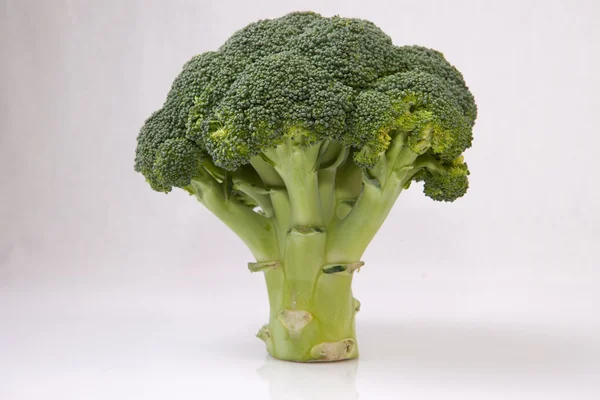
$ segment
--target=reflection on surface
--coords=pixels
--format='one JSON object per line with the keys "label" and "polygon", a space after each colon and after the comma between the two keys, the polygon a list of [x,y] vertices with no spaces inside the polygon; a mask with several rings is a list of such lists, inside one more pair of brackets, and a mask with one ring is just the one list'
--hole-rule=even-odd
{"label": "reflection on surface", "polygon": [[260,377],[268,381],[270,389],[270,400],[318,400],[325,399],[330,400],[335,399],[354,400],[360,398],[356,389],[356,378],[358,366],[358,360],[354,360],[326,363],[314,363],[304,364],[277,360],[269,357],[266,361],[257,371]]}

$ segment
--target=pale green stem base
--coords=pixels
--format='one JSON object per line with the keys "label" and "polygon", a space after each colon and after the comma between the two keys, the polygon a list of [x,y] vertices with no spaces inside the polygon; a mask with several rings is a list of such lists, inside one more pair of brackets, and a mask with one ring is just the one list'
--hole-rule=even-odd
{"label": "pale green stem base", "polygon": [[271,314],[269,323],[260,330],[257,336],[266,342],[268,352],[277,359],[301,362],[334,361],[357,358],[358,352],[355,331],[355,316],[358,303],[352,296],[351,286],[352,276],[347,273],[321,274],[315,282],[289,280],[285,280],[282,269],[274,269],[265,272],[271,305]]}
{"label": "pale green stem base", "polygon": [[355,332],[355,316],[359,303],[353,297],[351,287],[353,272],[361,263],[325,265],[325,234],[320,232],[299,234],[292,231],[287,238],[284,262],[274,267],[269,267],[264,269],[270,304],[270,322],[260,330],[257,336],[265,341],[269,353],[277,359],[301,362],[333,361],[358,358],[358,350]]}

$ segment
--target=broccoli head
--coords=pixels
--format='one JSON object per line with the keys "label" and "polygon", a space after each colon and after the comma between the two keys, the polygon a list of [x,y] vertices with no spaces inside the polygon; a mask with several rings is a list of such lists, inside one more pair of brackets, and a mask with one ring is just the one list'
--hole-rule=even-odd
{"label": "broccoli head", "polygon": [[197,55],[187,62],[174,82],[162,108],[148,117],[138,136],[135,166],[155,191],[168,192],[177,186],[194,196],[227,225],[246,243],[256,258],[250,269],[265,271],[272,309],[271,321],[259,333],[271,353],[278,358],[302,361],[354,358],[357,354],[354,332],[355,301],[350,292],[350,278],[369,242],[382,224],[401,191],[422,180],[425,195],[436,201],[453,201],[467,193],[469,171],[461,154],[472,145],[472,132],[478,109],[461,73],[437,51],[418,46],[396,46],[388,36],[370,21],[338,17],[327,18],[311,12],[294,12],[280,18],[255,22],[233,34],[218,50]]}

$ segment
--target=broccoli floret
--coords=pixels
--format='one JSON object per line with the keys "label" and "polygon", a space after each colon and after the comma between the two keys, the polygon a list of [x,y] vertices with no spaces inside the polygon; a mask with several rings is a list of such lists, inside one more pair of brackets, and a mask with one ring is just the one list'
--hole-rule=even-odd
{"label": "broccoli floret", "polygon": [[469,172],[468,167],[461,156],[448,164],[442,164],[433,159],[426,161],[429,164],[427,168],[423,168],[414,176],[414,181],[424,181],[424,193],[432,199],[439,201],[451,202],[464,195],[468,188],[468,178]]}
{"label": "broccoli floret", "polygon": [[355,144],[360,147],[360,151],[354,154],[354,160],[359,166],[371,167],[375,166],[379,160],[381,155],[388,147],[391,141],[390,132],[394,127],[398,119],[399,113],[395,110],[390,96],[373,90],[368,90],[360,92],[356,98],[355,105],[350,122],[350,131],[352,132],[354,143],[347,143],[347,145]]}
{"label": "broccoli floret", "polygon": [[157,181],[159,181],[162,187],[183,187],[189,184],[200,166],[202,159],[202,153],[200,149],[185,138],[177,138],[173,139],[168,139],[161,144],[158,149],[155,157],[153,169]]}
{"label": "broccoli floret", "polygon": [[388,76],[377,82],[376,88],[394,99],[399,113],[399,125],[404,130],[410,132],[409,145],[416,152],[421,154],[430,149],[444,159],[450,161],[459,156],[467,148],[471,146],[472,136],[472,121],[465,113],[455,95],[448,87],[447,81],[435,75],[418,71],[409,71]]}
{"label": "broccoli floret", "polygon": [[134,170],[142,173],[153,190],[166,193],[180,187],[201,202],[243,240],[257,259],[250,264],[251,271],[264,271],[271,305],[271,320],[258,332],[271,354],[277,358],[300,361],[323,361],[354,358],[358,355],[355,339],[354,316],[358,309],[350,287],[353,272],[362,266],[361,256],[384,221],[400,193],[414,181],[422,182],[425,195],[436,201],[453,201],[467,193],[469,171],[461,154],[472,145],[472,131],[477,114],[476,103],[461,74],[440,52],[418,46],[395,46],[390,38],[370,21],[338,17],[326,18],[312,12],[295,12],[282,17],[255,22],[233,34],[218,50],[193,56],[175,80],[163,106],[146,120],[138,136]]}

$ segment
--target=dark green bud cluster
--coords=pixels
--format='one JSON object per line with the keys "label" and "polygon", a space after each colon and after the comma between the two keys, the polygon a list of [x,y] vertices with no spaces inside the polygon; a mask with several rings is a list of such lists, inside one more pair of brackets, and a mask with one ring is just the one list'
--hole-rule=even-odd
{"label": "dark green bud cluster", "polygon": [[420,154],[426,151],[430,150],[444,160],[450,161],[461,155],[463,151],[471,145],[472,135],[471,129],[473,121],[468,117],[449,87],[453,86],[437,76],[415,70],[391,75],[377,82],[376,89],[388,95],[395,104],[398,115],[398,125],[402,130],[410,132],[409,144],[414,151]]}
{"label": "dark green bud cluster", "polygon": [[188,140],[184,138],[175,138],[173,139],[168,139],[161,144],[156,153],[154,164],[155,181],[160,183],[164,187],[171,185],[178,187],[182,187],[188,184],[197,172],[202,159],[202,153],[198,147],[190,144]]}
{"label": "dark green bud cluster", "polygon": [[424,181],[424,193],[429,197],[437,201],[445,201],[450,202],[455,200],[465,194],[469,186],[468,179],[469,171],[466,163],[464,163],[461,156],[440,170],[432,171],[425,169],[418,173],[415,177],[415,181]]}
{"label": "dark green bud cluster", "polygon": [[[386,34],[369,21],[337,17],[325,18],[315,13],[290,13],[279,19],[257,21],[235,33],[218,51],[201,54],[189,61],[174,82],[163,107],[148,119],[139,133],[135,169],[143,174],[155,190],[167,192],[173,187],[187,186],[200,167],[203,158],[209,158],[215,165],[228,170],[235,170],[248,163],[252,157],[278,145],[290,136],[301,135],[303,145],[310,145],[326,139],[353,148],[354,162],[367,169],[377,163],[395,135],[403,131],[411,149],[419,154],[429,153],[452,171],[454,161],[471,145],[473,124],[476,117],[476,106],[461,74],[436,51],[416,46],[396,47]],[[425,193],[436,200],[458,197],[459,189],[440,181],[440,176],[426,180]]]}

